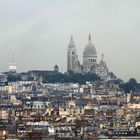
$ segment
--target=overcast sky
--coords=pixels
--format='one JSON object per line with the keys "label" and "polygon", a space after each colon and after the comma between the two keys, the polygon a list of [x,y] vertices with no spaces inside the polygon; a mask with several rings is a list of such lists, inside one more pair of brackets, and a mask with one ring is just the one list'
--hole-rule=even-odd
{"label": "overcast sky", "polygon": [[92,37],[92,41],[95,45],[98,55],[98,60],[99,62],[102,52],[105,56],[105,60],[108,66],[110,71],[112,71],[119,77],[125,80],[127,80],[132,77],[135,77],[140,83],[140,13],[140,0],[0,0],[0,71],[3,72],[8,70],[8,66],[11,60],[13,54],[17,64],[19,72],[34,69],[51,70],[56,63],[60,67],[60,71],[66,71],[67,61],[67,48],[71,35],[73,35],[81,63],[82,63],[82,55],[85,45],[87,44],[89,31]]}

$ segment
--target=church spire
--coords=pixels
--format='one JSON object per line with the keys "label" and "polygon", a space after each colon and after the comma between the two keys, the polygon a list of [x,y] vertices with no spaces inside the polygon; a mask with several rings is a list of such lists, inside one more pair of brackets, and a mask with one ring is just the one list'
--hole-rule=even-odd
{"label": "church spire", "polygon": [[12,54],[11,64],[12,63],[14,63],[14,54]]}
{"label": "church spire", "polygon": [[71,47],[75,47],[75,45],[73,40],[73,36],[71,34],[69,45],[67,46]]}

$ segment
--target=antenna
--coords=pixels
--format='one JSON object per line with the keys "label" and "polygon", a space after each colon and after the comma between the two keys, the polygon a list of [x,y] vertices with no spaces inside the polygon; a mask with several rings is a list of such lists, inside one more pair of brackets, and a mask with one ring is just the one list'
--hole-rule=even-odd
{"label": "antenna", "polygon": [[14,63],[14,55],[12,53],[12,58],[11,63]]}

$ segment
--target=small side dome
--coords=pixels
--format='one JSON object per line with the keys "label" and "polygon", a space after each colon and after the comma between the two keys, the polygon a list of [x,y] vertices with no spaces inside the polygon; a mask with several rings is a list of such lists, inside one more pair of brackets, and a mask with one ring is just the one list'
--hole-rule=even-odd
{"label": "small side dome", "polygon": [[102,57],[100,61],[99,65],[105,67],[103,68],[107,68],[106,62],[104,60],[104,55],[102,53]]}
{"label": "small side dome", "polygon": [[84,57],[97,56],[97,53],[94,45],[92,44],[91,40],[91,36],[89,34],[89,41],[84,50],[83,55]]}

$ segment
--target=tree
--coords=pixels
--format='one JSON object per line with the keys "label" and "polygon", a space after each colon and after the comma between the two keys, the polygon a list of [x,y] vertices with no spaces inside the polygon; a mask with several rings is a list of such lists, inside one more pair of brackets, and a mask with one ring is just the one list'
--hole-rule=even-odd
{"label": "tree", "polygon": [[7,78],[8,82],[14,82],[18,80],[21,80],[19,79],[21,78],[16,75],[9,74]]}
{"label": "tree", "polygon": [[57,73],[51,74],[52,75],[46,73],[44,76],[44,82],[53,83],[58,83],[56,82],[65,83],[71,83],[69,82],[74,83],[84,84],[88,81],[92,81],[99,80],[101,79],[95,74],[86,74],[76,73],[70,72],[68,73],[63,73],[65,74],[61,73]]}
{"label": "tree", "polygon": [[129,80],[129,81],[123,84],[120,84],[120,88],[122,89],[127,93],[132,92],[130,91],[134,92],[138,90],[140,90],[140,86],[137,82],[136,79],[132,78],[130,79]]}

